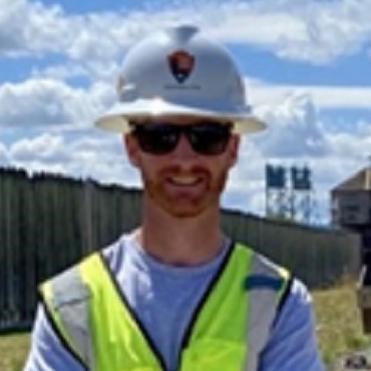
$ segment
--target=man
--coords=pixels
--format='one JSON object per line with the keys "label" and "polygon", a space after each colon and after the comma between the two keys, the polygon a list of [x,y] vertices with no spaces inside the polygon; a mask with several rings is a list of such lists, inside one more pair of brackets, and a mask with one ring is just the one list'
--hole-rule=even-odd
{"label": "man", "polygon": [[316,346],[310,296],[302,283],[291,278],[286,270],[275,265],[245,246],[234,242],[220,230],[219,202],[229,171],[237,159],[240,133],[259,131],[266,126],[253,116],[246,102],[242,79],[227,51],[219,45],[203,37],[194,26],[182,26],[168,29],[143,40],[128,52],[118,84],[119,103],[98,120],[98,126],[124,134],[124,140],[129,160],[140,172],[144,185],[142,219],[141,227],[89,258],[41,286],[42,302],[39,308],[33,333],[32,346],[26,370],[154,370],[215,371],[234,370],[264,371],[283,370],[318,371],[323,369]]}

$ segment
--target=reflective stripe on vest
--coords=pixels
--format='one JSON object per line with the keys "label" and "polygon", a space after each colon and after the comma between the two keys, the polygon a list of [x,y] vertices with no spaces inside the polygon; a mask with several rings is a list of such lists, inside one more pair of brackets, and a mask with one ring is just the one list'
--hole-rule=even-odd
{"label": "reflective stripe on vest", "polygon": [[[259,356],[268,340],[279,302],[287,285],[289,273],[241,244],[236,244],[229,252],[196,309],[183,340],[178,370],[183,371],[213,371],[222,370],[229,371],[243,370],[254,371],[258,369]],[[89,369],[100,371],[157,371],[166,369],[162,357],[138,319],[132,311],[101,254],[95,253],[73,268],[42,285],[41,290],[47,310],[60,336],[77,358]]]}

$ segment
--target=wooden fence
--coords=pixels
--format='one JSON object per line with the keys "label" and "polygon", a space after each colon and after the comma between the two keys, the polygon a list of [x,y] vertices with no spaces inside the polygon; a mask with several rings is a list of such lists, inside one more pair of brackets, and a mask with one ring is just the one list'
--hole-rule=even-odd
{"label": "wooden fence", "polygon": [[360,255],[361,243],[359,235],[342,230],[318,228],[284,222],[273,221],[251,215],[246,215],[236,212],[228,212],[223,215],[223,225],[225,230],[237,240],[246,242],[259,252],[270,258],[274,261],[290,269],[293,274],[305,282],[311,289],[329,286],[344,278],[357,278],[360,267]]}
{"label": "wooden fence", "polygon": [[[29,328],[32,322],[37,300],[37,285],[47,278],[61,271],[92,251],[101,248],[117,238],[120,234],[133,228],[140,222],[140,190],[124,189],[118,186],[102,186],[93,181],[81,181],[42,173],[29,176],[22,170],[0,169],[0,330],[21,329]],[[358,236],[344,231],[323,230],[270,221],[236,212],[224,211],[222,223],[225,230],[235,239],[246,243],[289,268],[312,288],[331,284],[344,275],[354,276],[358,273],[360,256],[360,242]]]}

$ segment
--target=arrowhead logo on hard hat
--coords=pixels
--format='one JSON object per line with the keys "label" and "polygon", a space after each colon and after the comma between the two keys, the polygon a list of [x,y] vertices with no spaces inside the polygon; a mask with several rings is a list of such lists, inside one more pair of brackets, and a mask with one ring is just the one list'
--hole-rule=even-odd
{"label": "arrowhead logo on hard hat", "polygon": [[187,52],[182,50],[178,50],[168,56],[168,61],[170,69],[172,73],[175,78],[179,83],[183,83],[190,75],[193,69],[195,60],[194,56],[193,56]]}

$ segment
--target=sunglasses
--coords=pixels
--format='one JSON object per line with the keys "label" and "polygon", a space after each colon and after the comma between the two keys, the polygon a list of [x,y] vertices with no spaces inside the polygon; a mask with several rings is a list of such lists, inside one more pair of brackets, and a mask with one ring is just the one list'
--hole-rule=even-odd
{"label": "sunglasses", "polygon": [[152,154],[159,155],[163,155],[168,154],[175,150],[182,134],[184,134],[192,148],[197,153],[203,155],[215,155],[222,154],[226,148],[232,132],[232,123],[199,122],[201,123],[186,125],[180,125],[168,123],[131,124],[133,134],[136,138],[142,151]]}

